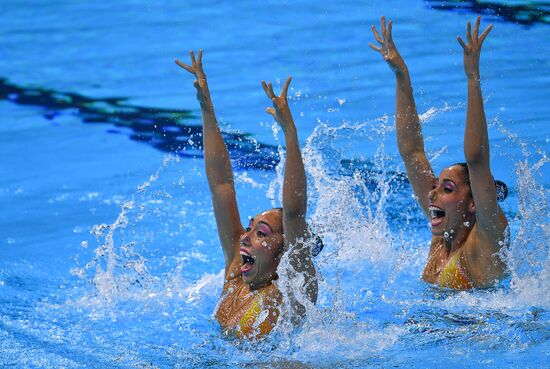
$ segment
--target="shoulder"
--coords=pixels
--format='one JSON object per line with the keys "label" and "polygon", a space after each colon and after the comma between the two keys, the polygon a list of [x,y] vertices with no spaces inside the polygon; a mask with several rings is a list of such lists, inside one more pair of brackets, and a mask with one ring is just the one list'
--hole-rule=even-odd
{"label": "shoulder", "polygon": [[265,299],[266,303],[275,306],[281,304],[283,298],[279,288],[273,283],[268,286],[264,287],[261,292],[263,295]]}
{"label": "shoulder", "polygon": [[224,282],[222,290],[222,298],[225,296],[226,299],[228,295],[233,294],[240,291],[244,286],[246,286],[242,279],[243,278],[236,277],[229,279],[225,279]]}
{"label": "shoulder", "polygon": [[480,258],[489,257],[498,252],[509,244],[509,229],[507,219],[501,210],[498,215],[499,219],[489,232],[481,227],[476,222],[473,226],[465,241],[463,248],[465,254],[475,258]]}
{"label": "shoulder", "polygon": [[500,255],[500,250],[508,244],[507,230],[502,232],[500,237],[489,237],[474,225],[472,230],[462,249],[462,254],[460,261],[463,268],[470,276],[476,287],[483,287],[492,285],[504,276],[505,264]]}
{"label": "shoulder", "polygon": [[432,236],[432,238],[430,242],[430,255],[435,252],[435,253],[441,251],[444,245],[444,241],[443,237],[439,236]]}

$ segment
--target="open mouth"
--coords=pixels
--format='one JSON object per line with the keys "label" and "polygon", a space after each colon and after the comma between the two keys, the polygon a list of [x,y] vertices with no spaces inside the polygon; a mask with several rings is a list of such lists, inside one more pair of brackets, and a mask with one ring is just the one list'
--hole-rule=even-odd
{"label": "open mouth", "polygon": [[429,206],[429,209],[431,217],[431,226],[433,227],[438,225],[442,223],[444,219],[445,215],[445,211],[437,207],[432,205],[433,206]]}
{"label": "open mouth", "polygon": [[255,258],[246,251],[242,249],[241,249],[240,253],[242,260],[241,273],[245,273],[251,270],[255,262]]}

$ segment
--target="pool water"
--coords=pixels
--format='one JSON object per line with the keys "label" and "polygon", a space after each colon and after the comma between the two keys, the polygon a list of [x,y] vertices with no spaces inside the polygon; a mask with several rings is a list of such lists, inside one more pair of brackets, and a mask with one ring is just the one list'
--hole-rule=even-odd
{"label": "pool water", "polygon": [[[550,83],[549,4],[528,5],[517,13],[517,2],[501,3],[500,11],[467,2],[393,0],[372,3],[299,1],[237,2],[171,1],[63,2],[46,0],[0,3],[0,122],[0,366],[23,368],[209,368],[518,367],[531,368],[550,367],[549,149],[550,145],[548,90]],[[242,220],[281,202],[283,137],[264,110],[270,103],[259,84],[264,79],[279,85],[292,74],[291,106],[299,131],[308,178],[310,225],[324,238],[325,248],[315,261],[321,279],[319,301],[298,330],[282,320],[274,333],[262,342],[243,342],[223,336],[213,315],[221,290],[223,262],[201,156],[200,113],[190,75],[173,64],[175,56],[186,62],[189,50],[204,49],[204,63],[216,111],[233,159],[238,199]],[[496,24],[484,45],[481,60],[482,85],[490,137],[492,174],[507,183],[511,193],[502,206],[511,224],[511,247],[503,253],[509,267],[507,279],[492,289],[461,292],[446,291],[426,284],[419,279],[428,252],[429,228],[413,198],[397,151],[393,126],[394,78],[386,64],[367,45],[373,38],[369,28],[383,15],[394,20],[394,39],[411,72],[428,152],[435,170],[462,160],[466,94],[461,48],[455,40],[479,11],[483,14],[482,25]],[[293,286],[282,270],[280,286]]]}

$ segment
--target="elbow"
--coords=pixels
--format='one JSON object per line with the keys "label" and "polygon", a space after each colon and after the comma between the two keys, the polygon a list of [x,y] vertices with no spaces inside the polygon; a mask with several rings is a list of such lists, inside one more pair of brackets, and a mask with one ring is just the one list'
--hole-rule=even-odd
{"label": "elbow", "polygon": [[488,160],[489,156],[488,147],[485,147],[485,145],[477,145],[477,147],[473,148],[468,148],[464,150],[465,159],[468,164],[474,164],[483,162]]}
{"label": "elbow", "polygon": [[402,145],[398,145],[398,150],[402,159],[407,160],[409,160],[415,157],[415,152],[417,151],[407,146]]}
{"label": "elbow", "polygon": [[306,211],[306,207],[304,206],[284,206],[283,204],[283,215],[284,219],[289,220],[300,220],[305,219]]}
{"label": "elbow", "polygon": [[285,194],[283,194],[283,214],[286,219],[296,219],[305,218],[306,213],[307,209],[307,196],[305,192],[295,193],[296,196],[292,199],[285,199]]}
{"label": "elbow", "polygon": [[405,147],[399,147],[399,152],[401,157],[406,164],[409,163],[415,165],[415,166],[422,162],[425,157],[425,154],[423,150],[419,150],[415,148],[409,146]]}

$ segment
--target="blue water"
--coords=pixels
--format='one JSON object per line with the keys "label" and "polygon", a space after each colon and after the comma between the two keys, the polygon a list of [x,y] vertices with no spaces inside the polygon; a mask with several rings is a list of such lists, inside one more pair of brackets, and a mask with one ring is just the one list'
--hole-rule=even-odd
{"label": "blue water", "polygon": [[[484,10],[483,24],[495,23],[482,51],[481,70],[491,144],[492,172],[510,186],[510,196],[502,205],[511,223],[512,243],[506,254],[510,276],[493,290],[449,292],[426,285],[419,278],[427,254],[428,228],[403,177],[392,125],[394,82],[390,69],[367,45],[372,39],[370,28],[383,14],[394,20],[394,38],[411,72],[428,151],[436,170],[461,160],[466,94],[461,50],[455,39],[476,15],[470,6],[459,10],[433,9],[435,2],[397,0],[373,3],[341,2],[183,2],[174,1],[62,2],[43,0],[0,3],[0,77],[2,81],[0,113],[0,367],[82,368],[187,368],[294,367],[298,368],[427,367],[550,367],[549,149],[550,30],[547,17],[531,23]],[[319,302],[298,331],[283,323],[273,335],[259,343],[244,343],[223,337],[213,315],[222,284],[223,258],[217,237],[196,129],[200,116],[191,77],[172,63],[175,56],[185,61],[189,50],[204,49],[204,63],[219,121],[232,146],[239,206],[243,218],[280,203],[281,169],[278,164],[282,138],[263,109],[270,104],[259,84],[264,79],[278,83],[292,74],[291,101],[309,177],[309,220],[327,245],[316,261],[321,280]],[[548,11],[549,4],[539,3],[539,10]]]}

